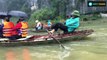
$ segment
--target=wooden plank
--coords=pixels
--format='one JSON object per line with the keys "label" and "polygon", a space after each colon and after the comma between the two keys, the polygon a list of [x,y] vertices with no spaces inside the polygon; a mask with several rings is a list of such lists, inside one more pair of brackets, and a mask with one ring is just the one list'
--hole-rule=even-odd
{"label": "wooden plank", "polygon": [[8,41],[10,39],[6,38],[0,38],[0,41]]}
{"label": "wooden plank", "polygon": [[[32,37],[34,35],[30,35],[25,38],[21,38],[16,40],[26,40]],[[6,38],[0,38],[0,41],[8,41],[10,39]]]}
{"label": "wooden plank", "polygon": [[21,38],[16,40],[22,41],[25,40],[26,40],[32,37],[34,35],[30,35],[25,38]]}

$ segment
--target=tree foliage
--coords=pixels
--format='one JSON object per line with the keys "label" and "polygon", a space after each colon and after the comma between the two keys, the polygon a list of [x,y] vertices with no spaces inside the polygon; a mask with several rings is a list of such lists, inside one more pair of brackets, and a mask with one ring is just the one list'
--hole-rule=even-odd
{"label": "tree foliage", "polygon": [[51,3],[53,8],[55,8],[55,14],[56,16],[60,16],[65,18],[66,16],[67,4],[68,6],[69,0],[52,0]]}
{"label": "tree foliage", "polygon": [[33,18],[34,19],[45,20],[49,18],[47,17],[56,18],[60,18],[58,17],[62,18],[66,18],[67,5],[69,4],[69,0],[52,0],[48,3],[50,3],[50,7],[49,5],[48,8],[44,7],[41,7],[41,2],[43,1],[39,0],[41,1],[38,0],[38,2],[39,10],[35,11],[31,16],[31,20]]}
{"label": "tree foliage", "polygon": [[31,20],[32,19],[45,20],[50,19],[51,17],[51,19],[56,15],[54,14],[55,10],[53,9],[48,8],[44,8],[39,10],[38,10],[34,12],[31,16]]}

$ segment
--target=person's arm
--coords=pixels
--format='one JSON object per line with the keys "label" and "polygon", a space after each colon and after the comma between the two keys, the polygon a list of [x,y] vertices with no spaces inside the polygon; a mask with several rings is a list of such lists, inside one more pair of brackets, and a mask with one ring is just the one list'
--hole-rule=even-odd
{"label": "person's arm", "polygon": [[36,26],[37,27],[41,26],[40,25],[40,22],[38,22]]}
{"label": "person's arm", "polygon": [[12,29],[15,30],[20,29],[22,27],[21,23],[20,23],[16,24],[16,26]]}
{"label": "person's arm", "polygon": [[0,30],[2,30],[4,26],[2,23],[0,26]]}

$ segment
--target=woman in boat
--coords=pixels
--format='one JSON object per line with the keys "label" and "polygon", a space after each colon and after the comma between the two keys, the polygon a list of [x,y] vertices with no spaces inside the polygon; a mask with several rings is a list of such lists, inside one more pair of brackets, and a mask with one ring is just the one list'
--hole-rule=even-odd
{"label": "woman in boat", "polygon": [[50,26],[51,28],[52,22],[51,24],[51,20],[48,20],[47,24],[49,28]]}
{"label": "woman in boat", "polygon": [[47,24],[44,24],[43,28],[46,29],[51,30],[51,26],[52,26],[51,20],[47,20],[46,23]]}
{"label": "woman in boat", "polygon": [[13,36],[11,38],[14,40],[20,38],[25,38],[26,37],[28,33],[27,28],[28,30],[28,25],[24,18],[22,16],[17,22],[17,23],[13,29]]}
{"label": "woman in boat", "polygon": [[51,20],[48,20],[47,25],[47,29],[50,30],[51,30],[51,26],[52,26]]}
{"label": "woman in boat", "polygon": [[43,27],[43,25],[40,21],[36,20],[35,23],[36,21],[36,26],[35,27],[36,31],[39,30],[41,30]]}
{"label": "woman in boat", "polygon": [[53,33],[59,29],[64,30],[62,31],[66,34],[67,33],[72,33],[75,29],[79,27],[79,15],[80,17],[79,11],[75,10],[72,12],[72,17],[67,19],[65,22],[65,24],[59,23],[53,24],[51,28],[52,30],[48,32]]}
{"label": "woman in boat", "polygon": [[9,17],[5,17],[4,21],[3,22],[3,37],[10,38],[12,35],[12,30],[14,26],[14,23],[12,22],[10,22],[10,18]]}

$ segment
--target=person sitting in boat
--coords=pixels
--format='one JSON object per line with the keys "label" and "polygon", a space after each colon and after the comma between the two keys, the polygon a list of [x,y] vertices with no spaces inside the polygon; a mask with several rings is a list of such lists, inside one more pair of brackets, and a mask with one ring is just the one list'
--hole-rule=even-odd
{"label": "person sitting in boat", "polygon": [[49,28],[50,26],[51,28],[52,22],[51,24],[51,20],[48,20],[47,24]]}
{"label": "person sitting in boat", "polygon": [[13,29],[13,36],[11,37],[14,41],[14,39],[25,38],[28,34],[28,30],[27,32],[28,28],[28,24],[22,16],[17,22],[17,23]]}
{"label": "person sitting in boat", "polygon": [[14,23],[12,22],[10,22],[10,18],[9,17],[5,17],[4,21],[3,22],[3,26],[4,24],[3,29],[3,37],[8,38],[10,38],[12,35],[12,30],[14,26]]}
{"label": "person sitting in boat", "polygon": [[37,20],[35,21],[36,23],[35,30],[38,31],[36,30],[41,30],[43,28],[43,24],[39,21]]}
{"label": "person sitting in boat", "polygon": [[4,37],[3,36],[3,28],[4,26],[1,22],[0,27],[0,38]]}
{"label": "person sitting in boat", "polygon": [[53,33],[59,29],[63,30],[64,33],[72,33],[75,29],[79,27],[79,18],[80,20],[79,15],[80,17],[79,11],[75,10],[72,12],[72,17],[67,19],[65,22],[65,24],[61,23],[57,23],[52,25],[51,30],[52,28],[52,30],[48,32]]}
{"label": "person sitting in boat", "polygon": [[51,24],[52,26],[51,20],[47,20],[46,23],[45,25],[44,23],[44,29],[46,29],[50,30],[51,28]]}

